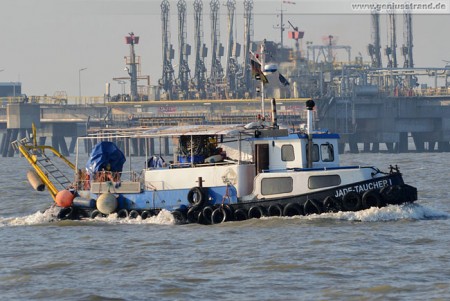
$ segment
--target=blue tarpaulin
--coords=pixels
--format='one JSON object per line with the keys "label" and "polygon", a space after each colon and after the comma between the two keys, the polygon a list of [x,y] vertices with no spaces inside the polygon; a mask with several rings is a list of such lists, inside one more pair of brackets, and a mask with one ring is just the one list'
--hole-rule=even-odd
{"label": "blue tarpaulin", "polygon": [[116,172],[121,172],[126,159],[124,155],[120,149],[112,142],[104,141],[99,143],[94,147],[92,151],[89,159],[86,165],[87,172],[90,174],[100,171],[105,170]]}

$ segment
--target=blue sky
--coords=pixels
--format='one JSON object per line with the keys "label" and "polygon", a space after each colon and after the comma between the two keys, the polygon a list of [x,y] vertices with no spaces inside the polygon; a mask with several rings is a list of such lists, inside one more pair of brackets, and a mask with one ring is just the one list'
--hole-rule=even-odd
{"label": "blue sky", "polygon": [[[66,91],[68,95],[77,96],[79,69],[88,68],[82,72],[82,95],[101,96],[105,90],[105,83],[110,82],[113,95],[119,93],[121,88],[112,78],[126,76],[124,58],[129,52],[128,46],[124,43],[124,37],[131,31],[140,36],[140,43],[136,48],[137,55],[141,56],[142,66],[142,74],[150,75],[151,83],[155,85],[161,76],[161,34],[160,1],[146,0],[2,0],[0,7],[0,71],[0,82],[21,81],[23,92],[29,95],[52,95],[57,91]],[[367,62],[369,58],[366,49],[371,37],[370,16],[362,13],[344,13],[338,9],[350,0],[319,0],[315,1],[293,0],[296,4],[284,4],[280,1],[254,0],[254,40],[280,40],[280,32],[273,27],[280,23],[279,14],[282,6],[284,13],[284,24],[288,26],[287,20],[305,32],[304,42],[311,41],[316,44],[322,44],[325,36],[332,35],[336,37],[338,44],[352,46],[352,57],[361,52]],[[448,36],[450,25],[450,14],[418,14],[413,16],[414,38],[414,57],[416,67],[445,66],[444,60],[450,60],[450,40]],[[171,1],[171,40],[176,50],[177,44],[177,16],[176,1]],[[237,0],[237,41],[243,43],[243,3]],[[210,42],[209,27],[209,1],[204,0],[204,40],[208,47]],[[188,9],[188,42],[193,45],[193,1],[187,1]],[[226,35],[226,6],[221,6],[221,41],[225,45]],[[387,32],[387,20],[382,16],[381,21],[382,46],[386,46]],[[399,47],[403,42],[402,24],[404,18],[399,14],[398,18],[399,30],[397,34]],[[285,46],[294,46],[293,41],[285,39]],[[193,69],[193,54],[189,65]],[[317,6],[312,9],[311,3]]]}

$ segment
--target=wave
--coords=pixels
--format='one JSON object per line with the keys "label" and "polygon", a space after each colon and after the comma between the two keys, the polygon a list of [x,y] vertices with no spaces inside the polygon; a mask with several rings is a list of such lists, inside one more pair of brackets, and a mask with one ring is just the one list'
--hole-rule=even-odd
{"label": "wave", "polygon": [[354,212],[348,212],[326,213],[319,215],[304,216],[301,218],[314,219],[332,219],[352,221],[371,222],[387,221],[406,220],[417,220],[440,219],[446,219],[450,218],[450,214],[422,205],[413,203],[398,205],[391,205],[380,208],[372,207],[368,209]]}
{"label": "wave", "polygon": [[[390,205],[386,207],[378,208],[373,207],[369,209],[353,212],[324,213],[319,215],[315,214],[306,216],[280,217],[283,219],[304,219],[308,220],[327,219],[368,222],[392,221],[401,220],[417,220],[440,219],[446,219],[450,218],[450,214],[429,207],[416,204],[406,204],[402,205]],[[150,217],[144,220],[139,216],[135,219],[125,218],[118,218],[115,213],[105,217],[97,217],[94,219],[87,219],[72,221],[66,220],[58,221],[55,217],[59,209],[52,207],[43,212],[37,212],[28,216],[5,218],[0,217],[0,227],[9,226],[21,226],[55,224],[63,226],[74,225],[92,225],[92,223],[101,224],[101,223],[112,224],[145,224],[172,225],[176,224],[173,216],[168,210],[163,210],[156,216]],[[263,217],[262,220],[273,219],[281,218],[279,217]]]}

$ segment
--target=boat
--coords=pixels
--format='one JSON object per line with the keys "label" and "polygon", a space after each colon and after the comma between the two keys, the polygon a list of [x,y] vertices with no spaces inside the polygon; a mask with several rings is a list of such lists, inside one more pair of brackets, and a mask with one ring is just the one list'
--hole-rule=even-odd
{"label": "boat", "polygon": [[[29,162],[34,170],[28,172],[28,179],[36,190],[48,189],[59,209],[57,217],[61,219],[84,219],[115,214],[119,218],[149,218],[165,210],[171,212],[178,223],[216,224],[228,221],[236,221],[267,216],[288,216],[318,214],[342,211],[354,211],[413,202],[417,199],[417,188],[404,183],[399,167],[390,165],[387,172],[373,166],[340,166],[338,146],[339,135],[321,130],[314,130],[314,101],[306,101],[307,127],[293,131],[277,126],[275,109],[270,123],[260,118],[248,125],[201,125],[123,130],[115,133],[104,133],[78,138],[76,164],[72,163],[50,146],[37,145],[35,128],[31,139],[25,138],[14,142],[15,146]],[[126,162],[133,160],[131,152],[126,157],[122,148],[134,141],[143,141],[147,146],[152,139],[169,139],[173,145],[173,155],[169,157],[144,151],[146,166],[139,170],[124,167]],[[87,162],[80,162],[81,147],[88,142],[98,142],[93,149]],[[54,162],[55,158],[61,158],[75,175],[72,182]],[[48,156],[48,150],[57,156]],[[277,108],[273,98],[272,108]]]}
{"label": "boat", "polygon": [[[36,130],[33,126],[32,136],[13,142],[13,146],[27,159],[33,169],[28,172],[28,179],[36,190],[48,189],[58,209],[57,219],[80,219],[114,215],[120,218],[138,218],[145,219],[165,211],[171,212],[177,223],[217,224],[228,221],[237,221],[268,216],[289,216],[319,214],[331,212],[364,210],[370,208],[414,202],[417,198],[417,189],[405,183],[397,165],[391,166],[385,172],[374,166],[341,166],[339,160],[339,135],[325,130],[315,129],[314,112],[315,103],[311,98],[305,102],[307,125],[292,131],[277,124],[276,99],[271,99],[271,117],[266,119],[265,109],[264,86],[268,81],[265,73],[261,71],[265,52],[263,43],[259,62],[252,61],[256,79],[261,80],[261,114],[250,124],[230,125],[195,125],[171,127],[118,129],[96,133],[78,138],[75,165],[52,147],[37,144]],[[142,147],[146,165],[135,169],[131,163],[133,158],[129,150],[132,143]],[[172,157],[163,156],[161,152],[155,152],[153,144],[154,140],[172,142]],[[59,157],[74,176],[72,181],[53,161]],[[86,163],[81,161],[82,147],[88,145],[95,145]],[[263,67],[268,74],[276,72],[276,66],[269,64],[270,68]],[[128,169],[124,168],[126,162],[130,163]],[[46,154],[50,151],[53,157]]]}

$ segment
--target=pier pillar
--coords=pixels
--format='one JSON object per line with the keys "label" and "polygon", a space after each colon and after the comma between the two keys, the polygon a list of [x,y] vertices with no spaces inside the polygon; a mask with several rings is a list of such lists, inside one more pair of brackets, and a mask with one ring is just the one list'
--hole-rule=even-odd
{"label": "pier pillar", "polygon": [[147,142],[149,152],[148,156],[153,155],[155,154],[155,139],[153,138],[149,138],[148,137]]}
{"label": "pier pillar", "polygon": [[75,150],[77,141],[77,137],[75,136],[71,137],[71,139],[69,149],[69,153],[75,153]]}
{"label": "pier pillar", "polygon": [[10,139],[8,144],[8,148],[7,155],[9,157],[13,157],[14,155],[14,150],[11,144],[13,141],[17,140],[19,133],[19,129],[12,129]]}
{"label": "pier pillar", "polygon": [[423,137],[419,134],[421,133],[412,133],[412,135],[415,146],[417,152],[424,152],[425,148],[425,145]]}
{"label": "pier pillar", "polygon": [[164,139],[164,155],[168,156],[170,154],[169,143],[169,139],[170,138],[166,137]]}
{"label": "pier pillar", "polygon": [[145,155],[145,138],[138,138],[139,150],[139,155],[141,156]]}
{"label": "pier pillar", "polygon": [[450,142],[444,141],[439,141],[438,144],[438,151],[443,152],[449,152],[450,150]]}
{"label": "pier pillar", "polygon": [[363,145],[363,152],[370,152],[370,142],[365,142]]}
{"label": "pier pillar", "polygon": [[345,145],[346,147],[345,143],[338,143],[338,148],[339,154],[343,154],[345,151]]}
{"label": "pier pillar", "polygon": [[133,156],[139,156],[138,139],[136,138],[130,138],[131,146],[132,150],[130,150]]}
{"label": "pier pillar", "polygon": [[46,136],[43,136],[39,137],[39,139],[38,144],[41,145],[45,145],[46,141],[47,136],[46,138]]}
{"label": "pier pillar", "polygon": [[386,147],[389,153],[394,153],[394,143],[392,142],[386,142],[385,145],[386,143]]}
{"label": "pier pillar", "polygon": [[9,148],[10,148],[12,129],[7,129],[5,134],[4,135],[3,140],[4,138],[4,146],[2,141],[2,157],[7,157]]}
{"label": "pier pillar", "polygon": [[408,152],[408,133],[406,132],[400,132],[400,141],[398,143],[398,152],[403,153]]}
{"label": "pier pillar", "polygon": [[372,146],[371,152],[376,153],[380,152],[379,151],[379,148],[380,146],[378,142],[374,142],[373,141]]}
{"label": "pier pillar", "polygon": [[66,142],[64,136],[57,136],[56,138],[58,142],[59,147],[59,151],[62,155],[66,156],[66,157],[70,155]]}

